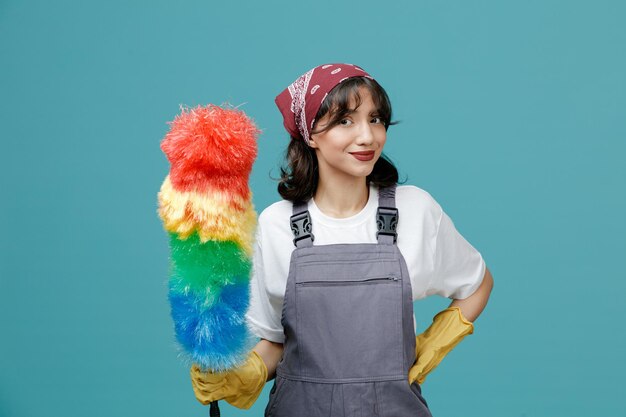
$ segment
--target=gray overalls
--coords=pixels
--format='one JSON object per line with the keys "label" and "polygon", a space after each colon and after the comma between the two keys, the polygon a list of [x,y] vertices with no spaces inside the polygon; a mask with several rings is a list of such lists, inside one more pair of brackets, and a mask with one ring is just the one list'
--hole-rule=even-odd
{"label": "gray overalls", "polygon": [[415,361],[415,336],[413,324],[413,309],[411,285],[405,260],[396,245],[397,210],[395,206],[395,185],[379,190],[379,205],[377,215],[378,243],[314,245],[310,216],[305,202],[294,203],[291,223],[296,247],[292,253],[282,313],[285,336],[283,356],[277,366],[276,376],[264,416],[281,417],[432,417],[417,382],[409,386],[408,371]]}

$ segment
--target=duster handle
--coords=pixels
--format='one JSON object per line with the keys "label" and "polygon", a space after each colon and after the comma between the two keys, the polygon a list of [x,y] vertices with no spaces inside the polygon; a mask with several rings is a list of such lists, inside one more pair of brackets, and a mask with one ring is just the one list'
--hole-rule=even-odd
{"label": "duster handle", "polygon": [[219,408],[218,401],[214,401],[210,403],[210,417],[220,417],[220,412]]}

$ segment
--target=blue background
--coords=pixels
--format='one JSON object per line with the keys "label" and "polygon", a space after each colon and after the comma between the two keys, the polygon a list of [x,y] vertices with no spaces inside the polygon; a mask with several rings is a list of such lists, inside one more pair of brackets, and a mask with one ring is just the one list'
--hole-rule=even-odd
{"label": "blue background", "polygon": [[[274,180],[287,138],[273,97],[303,72],[324,62],[347,62],[362,66],[388,90],[399,125],[390,127],[386,151],[407,181],[430,192],[454,221],[459,231],[482,253],[495,278],[494,292],[472,335],[463,341],[426,380],[423,392],[435,416],[624,416],[625,339],[624,332],[626,173],[626,5],[620,1],[463,1],[317,2],[14,1],[0,1],[0,132],[2,161],[0,219],[0,416],[207,416],[209,411],[194,399],[187,370],[177,357],[167,298],[168,242],[156,212],[156,194],[170,166],[158,146],[180,106],[228,102],[239,106],[263,129],[251,183],[258,212],[279,198]],[[450,300],[434,297],[414,304],[419,331]],[[272,384],[267,384],[255,407],[245,412],[222,402],[223,416],[261,416]]]}

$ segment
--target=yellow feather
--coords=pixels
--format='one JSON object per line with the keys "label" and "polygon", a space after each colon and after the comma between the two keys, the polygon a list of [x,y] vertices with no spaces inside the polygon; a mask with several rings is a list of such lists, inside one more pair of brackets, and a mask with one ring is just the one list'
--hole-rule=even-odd
{"label": "yellow feather", "polygon": [[202,193],[192,192],[182,192],[174,189],[168,175],[162,185],[158,195],[159,208],[158,213],[163,222],[165,230],[175,233],[183,240],[189,237],[196,230],[202,242],[213,240],[233,241],[240,245],[248,256],[252,256],[254,235],[257,222],[257,215],[251,200],[252,192],[248,200],[216,190],[210,190]]}

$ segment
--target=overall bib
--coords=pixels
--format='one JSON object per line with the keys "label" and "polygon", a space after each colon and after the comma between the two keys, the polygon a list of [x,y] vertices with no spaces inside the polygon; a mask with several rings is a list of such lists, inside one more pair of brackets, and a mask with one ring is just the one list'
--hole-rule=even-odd
{"label": "overall bib", "polygon": [[408,370],[415,362],[415,339],[411,285],[405,260],[396,245],[396,229],[398,212],[395,206],[395,185],[379,189],[379,205],[377,213],[377,243],[314,245],[309,213],[305,202],[294,203],[291,219],[295,248],[292,253],[282,313],[285,336],[283,355],[277,367],[276,376],[265,412],[265,417],[432,417],[418,383],[408,384]]}

